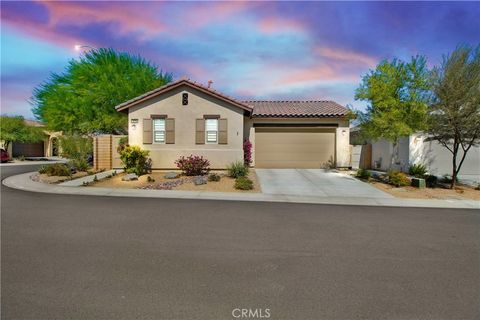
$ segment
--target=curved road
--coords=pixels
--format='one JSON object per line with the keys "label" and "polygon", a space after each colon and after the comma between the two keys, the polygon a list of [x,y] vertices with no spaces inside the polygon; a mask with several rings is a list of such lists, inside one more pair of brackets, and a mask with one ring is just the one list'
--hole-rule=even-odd
{"label": "curved road", "polygon": [[[243,319],[235,308],[257,310],[257,320],[270,314],[272,319],[477,319],[480,315],[480,215],[476,210],[389,208],[322,205],[159,199],[93,197],[28,193],[1,186],[1,319]],[[32,166],[1,167],[2,177],[33,170]]]}

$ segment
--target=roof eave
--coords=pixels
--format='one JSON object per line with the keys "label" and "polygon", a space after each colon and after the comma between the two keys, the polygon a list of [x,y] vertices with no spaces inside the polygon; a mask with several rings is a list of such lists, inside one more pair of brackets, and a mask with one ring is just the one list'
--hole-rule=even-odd
{"label": "roof eave", "polygon": [[139,104],[145,101],[160,95],[164,93],[174,89],[182,85],[187,85],[200,91],[224,101],[244,110],[250,113],[254,110],[251,107],[234,100],[234,99],[228,97],[217,92],[204,87],[196,83],[183,79],[176,82],[171,83],[146,93],[130,100],[119,105],[115,107],[116,111],[120,112],[124,112],[130,108]]}

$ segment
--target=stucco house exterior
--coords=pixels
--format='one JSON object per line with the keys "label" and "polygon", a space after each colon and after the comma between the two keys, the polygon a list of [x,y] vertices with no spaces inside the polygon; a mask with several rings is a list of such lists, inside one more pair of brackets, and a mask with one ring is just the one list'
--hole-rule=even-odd
{"label": "stucco house exterior", "polygon": [[[375,141],[363,141],[359,138],[360,134],[360,127],[351,128],[351,138],[352,144],[365,143],[353,147],[353,153],[357,154],[369,152],[367,163],[364,168],[384,171],[393,170],[398,170],[408,173],[410,166],[414,164],[422,164],[426,166],[429,173],[441,177],[445,175],[451,176],[452,172],[452,154],[446,148],[436,141],[429,139],[428,134],[420,132],[407,136],[399,138],[396,146],[391,142],[384,139],[380,139]],[[461,182],[477,185],[480,181],[480,145],[474,145],[469,151],[466,156],[458,176]],[[355,168],[359,167],[358,163],[353,156],[352,167]],[[463,155],[462,150],[459,150],[457,164]]]}
{"label": "stucco house exterior", "polygon": [[[59,156],[60,148],[59,143],[59,139],[62,135],[62,132],[55,132],[44,130],[44,137],[43,141],[41,141],[30,143],[14,142],[10,143],[6,151],[8,152],[11,157],[52,157]],[[23,120],[27,126],[42,127],[46,126],[42,122],[33,120]],[[0,141],[0,146],[3,150],[4,146],[4,141]]]}
{"label": "stucco house exterior", "polygon": [[238,101],[208,87],[186,79],[182,79],[151,91],[117,106],[116,111],[128,113],[129,145],[137,145],[144,149],[149,150],[153,169],[175,168],[174,161],[183,155],[202,155],[210,161],[212,168],[223,168],[231,162],[243,160],[243,142],[247,139],[251,141],[253,150],[252,165],[258,168],[321,168],[331,163],[338,167],[348,167],[350,163],[349,142],[349,120],[347,116],[348,109],[332,101]]}

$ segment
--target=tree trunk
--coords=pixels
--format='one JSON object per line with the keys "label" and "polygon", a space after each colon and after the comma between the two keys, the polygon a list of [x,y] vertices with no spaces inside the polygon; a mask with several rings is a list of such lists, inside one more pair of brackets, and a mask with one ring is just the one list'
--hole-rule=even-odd
{"label": "tree trunk", "polygon": [[457,154],[456,151],[453,155],[452,175],[452,179],[450,187],[452,189],[454,188],[456,183],[457,169],[456,162]]}
{"label": "tree trunk", "polygon": [[457,178],[457,158],[459,147],[459,140],[457,136],[455,136],[454,139],[453,147],[452,168],[452,179],[450,187],[452,189],[455,187]]}

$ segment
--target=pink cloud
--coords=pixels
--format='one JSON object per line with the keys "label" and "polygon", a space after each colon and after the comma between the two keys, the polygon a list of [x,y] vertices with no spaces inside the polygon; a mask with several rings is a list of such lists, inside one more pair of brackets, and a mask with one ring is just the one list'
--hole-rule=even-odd
{"label": "pink cloud", "polygon": [[[86,2],[83,3],[54,1],[50,2],[40,2],[49,9],[49,26],[52,27],[62,23],[67,23],[73,25],[85,25],[94,22],[107,22],[115,23],[118,27],[117,31],[121,33],[136,32],[140,31],[144,33],[148,36],[154,35],[166,30],[166,26],[157,18],[151,15],[152,11],[143,9],[134,3],[126,3],[110,5],[101,4],[95,3],[92,7],[92,3]],[[159,6],[158,2],[152,4]]]}
{"label": "pink cloud", "polygon": [[258,23],[260,31],[268,34],[272,33],[289,31],[298,32],[302,32],[306,30],[305,26],[301,23],[297,21],[283,18],[270,16],[270,17],[262,17]]}
{"label": "pink cloud", "polygon": [[195,4],[194,7],[188,9],[183,24],[190,28],[197,28],[202,27],[214,22],[222,21],[230,17],[243,11],[253,7],[252,3],[241,1],[233,1],[229,2],[200,2]]}
{"label": "pink cloud", "polygon": [[339,61],[352,63],[361,64],[371,67],[375,66],[378,60],[375,58],[364,54],[346,50],[335,48],[321,47],[317,47],[314,52],[325,58]]}

